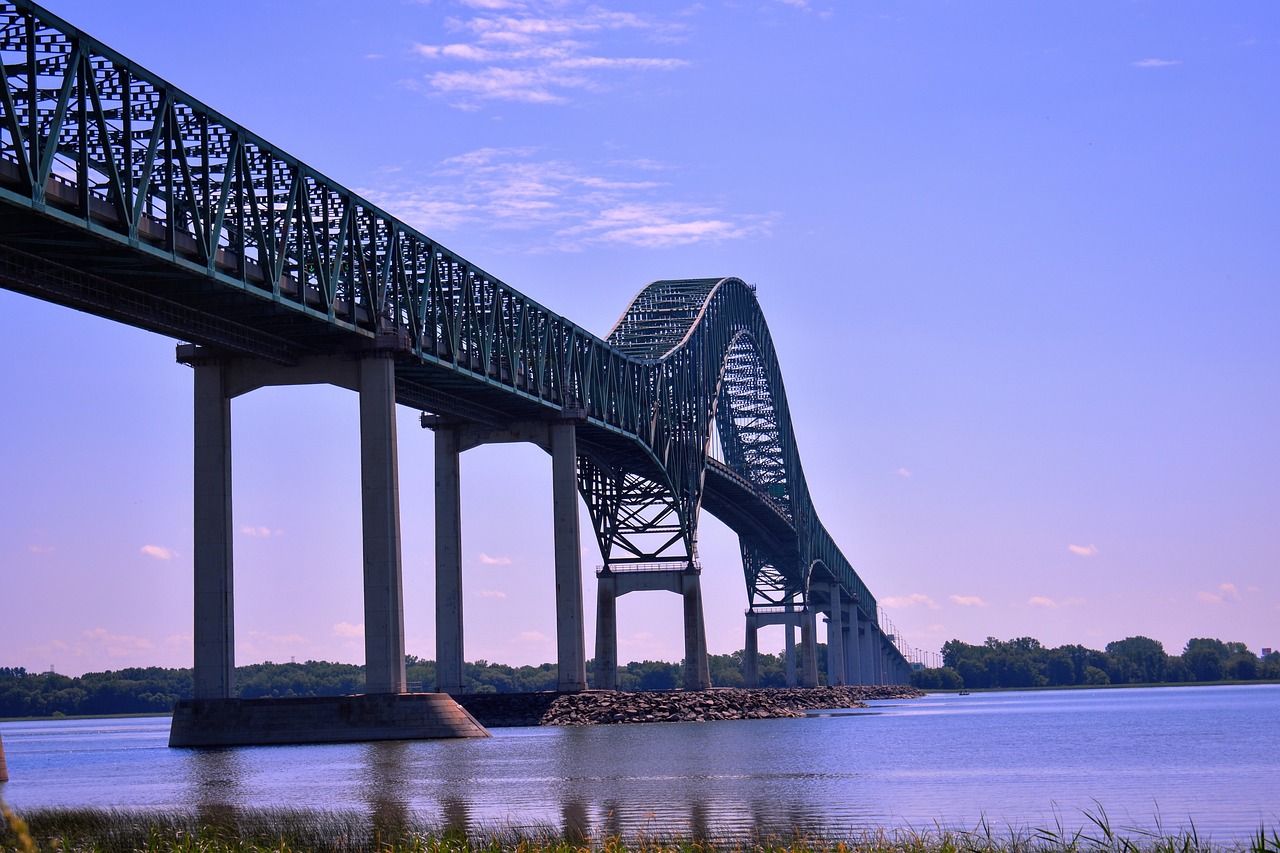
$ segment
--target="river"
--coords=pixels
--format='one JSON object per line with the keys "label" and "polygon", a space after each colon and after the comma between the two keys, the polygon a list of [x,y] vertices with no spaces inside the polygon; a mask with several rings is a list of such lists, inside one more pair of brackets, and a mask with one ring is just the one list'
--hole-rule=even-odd
{"label": "river", "polygon": [[167,749],[168,717],[0,723],[12,780],[0,784],[0,796],[16,808],[83,806],[165,810],[328,809],[455,828],[556,828],[584,833],[716,835],[796,831],[838,836],[870,829],[973,829],[984,822],[999,833],[1043,827],[1085,828],[1103,809],[1111,826],[1131,832],[1194,829],[1218,843],[1245,839],[1262,825],[1280,830],[1280,684],[944,694],[789,719],[562,728],[495,729],[493,739],[193,750]]}

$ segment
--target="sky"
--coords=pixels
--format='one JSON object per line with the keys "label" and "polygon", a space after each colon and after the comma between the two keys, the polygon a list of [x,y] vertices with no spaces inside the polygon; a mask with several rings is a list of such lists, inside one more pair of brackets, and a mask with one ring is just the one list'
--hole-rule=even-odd
{"label": "sky", "polygon": [[[1280,648],[1280,8],[1271,2],[838,2],[830,0],[364,0],[223,0],[216,5],[135,0],[47,0],[47,8],[559,313],[603,336],[644,284],[662,278],[737,276],[755,285],[779,355],[805,473],[820,517],[910,646],[936,653],[945,641],[1032,636],[1049,646],[1151,636],[1175,654],[1194,636]],[[174,362],[174,341],[0,290],[0,482],[0,665],[70,674],[140,665],[191,665],[191,371]],[[341,388],[263,388],[233,402],[237,663],[319,659],[363,663],[357,397]],[[469,450],[463,457],[465,658],[531,665],[555,659],[549,457],[533,445]],[[407,651],[434,657],[432,437],[401,407],[399,433]],[[704,512],[699,540],[710,651],[741,649],[746,592],[734,534]],[[682,658],[680,598],[658,592],[627,595],[618,602],[620,660]],[[582,513],[588,654],[593,647],[596,548]],[[781,649],[782,628],[762,629],[761,649]]]}

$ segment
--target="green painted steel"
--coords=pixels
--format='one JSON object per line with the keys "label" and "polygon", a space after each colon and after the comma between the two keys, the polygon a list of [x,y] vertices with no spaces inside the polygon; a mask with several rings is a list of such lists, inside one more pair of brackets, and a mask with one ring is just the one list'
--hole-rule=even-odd
{"label": "green painted steel", "polygon": [[382,350],[395,355],[398,402],[441,414],[496,425],[521,417],[573,416],[581,421],[579,481],[607,565],[654,563],[696,564],[697,518],[704,505],[739,533],[752,606],[791,601],[804,605],[812,572],[833,576],[869,618],[877,619],[876,602],[818,519],[805,482],[775,352],[753,288],[734,278],[655,282],[642,290],[604,340],[520,293],[386,212],[27,0],[0,0],[0,285],[229,353],[289,363],[309,354]]}

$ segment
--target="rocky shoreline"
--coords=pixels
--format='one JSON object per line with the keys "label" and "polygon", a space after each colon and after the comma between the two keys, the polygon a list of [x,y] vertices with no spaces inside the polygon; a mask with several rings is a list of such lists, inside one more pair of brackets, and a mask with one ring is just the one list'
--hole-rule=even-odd
{"label": "rocky shoreline", "polygon": [[812,710],[864,707],[867,700],[920,698],[925,695],[923,691],[904,685],[838,687],[741,689],[737,688],[715,688],[704,691],[667,691],[635,692],[591,691],[575,693],[467,694],[454,698],[486,728],[543,725],[578,726],[656,722],[681,722],[799,717]]}

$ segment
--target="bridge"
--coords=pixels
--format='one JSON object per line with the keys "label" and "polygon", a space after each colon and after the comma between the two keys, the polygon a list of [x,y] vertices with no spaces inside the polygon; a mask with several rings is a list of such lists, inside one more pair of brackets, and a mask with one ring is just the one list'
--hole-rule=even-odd
{"label": "bridge", "polygon": [[194,373],[194,688],[197,699],[235,696],[230,401],[264,386],[325,383],[352,389],[359,398],[367,693],[394,694],[406,691],[395,405],[415,407],[434,436],[437,692],[464,691],[459,455],[489,442],[532,441],[552,454],[559,688],[587,688],[578,499],[585,503],[600,552],[594,686],[616,685],[616,596],[641,590],[669,590],[684,596],[685,687],[709,687],[697,540],[699,515],[705,508],[739,535],[747,591],[745,680],[758,682],[756,633],[761,625],[784,624],[790,682],[817,684],[817,620],[825,614],[830,683],[904,683],[910,668],[871,593],[820,521],[806,484],[775,349],[753,288],[736,278],[659,281],[642,288],[607,337],[595,336],[28,0],[0,0],[0,284],[8,289],[178,339],[178,359]]}

